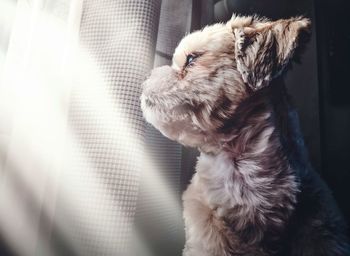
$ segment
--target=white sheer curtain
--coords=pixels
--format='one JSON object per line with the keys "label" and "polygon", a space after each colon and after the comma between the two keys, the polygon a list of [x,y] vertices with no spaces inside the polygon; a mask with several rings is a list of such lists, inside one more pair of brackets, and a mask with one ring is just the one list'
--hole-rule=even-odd
{"label": "white sheer curtain", "polygon": [[[175,176],[169,170],[180,171],[180,150],[175,151],[177,157],[169,168],[158,163],[150,150],[144,149],[144,122],[139,104],[140,87],[145,75],[152,67],[161,0],[84,0],[84,13],[82,0],[0,0],[0,37],[6,34],[9,40],[0,41],[0,211],[0,256],[3,243],[13,250],[13,254],[22,256],[79,255],[154,255],[154,249],[148,237],[153,231],[153,226],[144,230],[135,224],[135,216],[138,209],[139,224],[153,218],[156,225],[164,219],[164,240],[155,241],[165,244],[181,230],[181,208],[179,204],[179,190],[172,190],[165,178]],[[162,155],[174,156],[173,149],[162,139],[152,145],[159,150],[167,150]],[[141,178],[144,197],[138,197]],[[136,252],[131,254],[129,246],[136,248]],[[179,183],[180,177],[177,172],[175,180]],[[172,225],[171,236],[167,222]]]}
{"label": "white sheer curtain", "polygon": [[[50,255],[45,242],[48,238],[54,209],[58,178],[60,174],[61,159],[64,148],[69,93],[72,81],[71,76],[74,66],[74,59],[78,37],[82,6],[82,0],[0,0],[0,16],[2,43],[0,63],[0,167],[0,239],[18,255]],[[44,224],[41,220],[43,213],[46,220]],[[7,43],[6,36],[10,36]]]}

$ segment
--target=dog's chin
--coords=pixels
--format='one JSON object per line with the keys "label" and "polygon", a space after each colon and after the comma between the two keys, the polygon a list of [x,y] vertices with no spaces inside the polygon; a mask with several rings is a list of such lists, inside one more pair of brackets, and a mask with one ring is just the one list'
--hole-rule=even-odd
{"label": "dog's chin", "polygon": [[170,139],[178,142],[187,146],[191,146],[194,147],[198,145],[195,143],[191,143],[185,138],[187,138],[186,134],[190,132],[188,131],[192,129],[192,133],[199,133],[196,129],[191,127],[189,124],[189,117],[183,116],[175,118],[168,115],[170,113],[165,113],[161,111],[157,110],[157,106],[148,107],[143,100],[141,104],[144,117],[148,123],[152,124],[155,128],[159,130],[162,134]]}
{"label": "dog's chin", "polygon": [[202,151],[208,153],[217,153],[220,147],[217,140],[213,139],[211,135],[203,131],[198,127],[193,124],[189,115],[180,115],[175,117],[162,112],[158,111],[156,106],[147,106],[144,99],[141,103],[143,114],[147,122],[153,125],[157,129],[166,137],[183,145],[188,147],[192,147],[197,148]]}

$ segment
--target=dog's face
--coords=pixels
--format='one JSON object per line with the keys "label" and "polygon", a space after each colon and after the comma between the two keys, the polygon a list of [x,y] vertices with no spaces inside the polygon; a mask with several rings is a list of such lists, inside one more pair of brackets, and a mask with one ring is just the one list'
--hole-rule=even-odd
{"label": "dog's face", "polygon": [[225,24],[216,24],[190,34],[182,39],[174,53],[172,66],[165,66],[154,69],[149,78],[143,83],[143,92],[141,98],[141,105],[145,118],[166,136],[185,145],[199,148],[204,151],[209,152],[217,151],[227,138],[218,131],[232,116],[240,102],[250,96],[255,91],[268,85],[272,78],[278,75],[288,63],[297,45],[297,40],[301,31],[307,30],[310,24],[308,19],[298,17],[286,20],[271,21],[254,17],[241,17],[233,16],[231,20]]}

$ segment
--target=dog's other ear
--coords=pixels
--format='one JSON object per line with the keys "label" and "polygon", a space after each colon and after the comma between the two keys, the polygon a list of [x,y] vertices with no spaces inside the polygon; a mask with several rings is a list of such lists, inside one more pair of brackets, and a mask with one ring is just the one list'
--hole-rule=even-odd
{"label": "dog's other ear", "polygon": [[230,22],[235,38],[235,56],[238,70],[242,75],[244,81],[254,90],[261,88],[269,84],[272,78],[280,74],[288,63],[298,45],[299,38],[301,33],[310,29],[310,20],[302,17],[297,17],[283,20],[271,21],[254,17],[241,17],[233,16]]}

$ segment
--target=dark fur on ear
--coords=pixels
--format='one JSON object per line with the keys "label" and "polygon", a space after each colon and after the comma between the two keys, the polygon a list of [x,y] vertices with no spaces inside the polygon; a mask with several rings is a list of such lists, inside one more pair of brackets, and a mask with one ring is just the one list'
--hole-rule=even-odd
{"label": "dark fur on ear", "polygon": [[299,36],[297,40],[297,46],[294,51],[294,53],[290,60],[286,65],[284,68],[282,73],[284,73],[289,70],[293,69],[293,64],[295,63],[300,64],[305,51],[306,51],[308,47],[307,47],[311,37],[311,28],[307,30],[301,30]]}
{"label": "dark fur on ear", "polygon": [[241,24],[235,24],[236,15],[231,20],[232,29],[235,36],[235,54],[238,70],[242,75],[244,81],[251,89],[256,90],[268,85],[273,78],[281,74],[292,58],[305,32],[308,32],[311,24],[309,19],[301,17],[297,17],[273,21],[252,17],[249,22]]}

